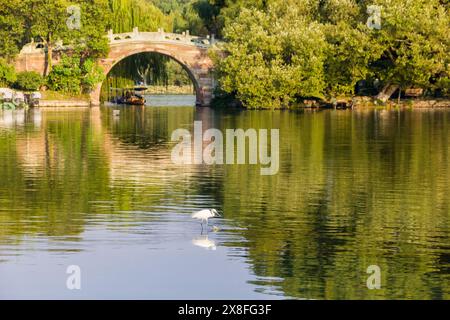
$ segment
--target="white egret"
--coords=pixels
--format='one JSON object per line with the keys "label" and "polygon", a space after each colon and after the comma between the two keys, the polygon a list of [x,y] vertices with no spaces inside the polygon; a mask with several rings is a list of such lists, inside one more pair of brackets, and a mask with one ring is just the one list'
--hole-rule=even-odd
{"label": "white egret", "polygon": [[205,209],[194,213],[191,217],[194,219],[202,220],[201,221],[202,228],[203,228],[203,224],[205,221],[207,226],[208,224],[208,220],[209,218],[220,217],[220,215],[216,209]]}

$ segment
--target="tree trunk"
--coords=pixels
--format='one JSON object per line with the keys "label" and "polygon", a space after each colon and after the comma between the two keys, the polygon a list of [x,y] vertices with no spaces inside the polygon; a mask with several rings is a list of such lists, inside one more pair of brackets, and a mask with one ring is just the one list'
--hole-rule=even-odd
{"label": "tree trunk", "polygon": [[150,67],[148,67],[143,70],[142,70],[138,68],[137,71],[139,75],[143,81],[144,85],[147,86],[147,77],[150,71]]}
{"label": "tree trunk", "polygon": [[384,102],[388,102],[387,101],[398,88],[399,90],[399,86],[397,85],[393,85],[389,83],[385,85],[381,91],[376,97],[379,101],[380,100]]}
{"label": "tree trunk", "polygon": [[52,69],[52,60],[53,52],[51,35],[49,34],[46,41],[46,45],[47,49],[46,52],[45,63],[44,76],[48,76]]}

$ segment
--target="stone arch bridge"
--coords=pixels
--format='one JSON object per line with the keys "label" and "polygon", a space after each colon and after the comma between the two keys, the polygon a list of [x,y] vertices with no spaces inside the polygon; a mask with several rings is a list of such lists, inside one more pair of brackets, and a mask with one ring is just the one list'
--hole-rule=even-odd
{"label": "stone arch bridge", "polygon": [[[107,35],[110,43],[110,51],[107,57],[98,61],[100,67],[104,70],[104,74],[107,75],[114,65],[125,58],[135,54],[146,52],[155,52],[168,56],[180,63],[189,75],[194,85],[196,93],[196,104],[202,106],[208,106],[213,98],[213,92],[215,85],[215,81],[213,75],[213,63],[208,54],[208,50],[215,44],[214,38],[203,38],[189,35],[189,31],[182,34],[167,33],[162,30],[155,32],[141,32],[135,27],[131,33],[113,34],[111,30]],[[22,49],[15,62],[16,72],[27,71],[35,71],[43,74],[45,69],[45,52],[41,43],[29,43]],[[102,83],[98,83],[90,95],[92,104],[97,106],[100,102],[100,95]],[[67,49],[62,46],[56,46],[52,59],[54,64],[58,64],[62,52]]]}

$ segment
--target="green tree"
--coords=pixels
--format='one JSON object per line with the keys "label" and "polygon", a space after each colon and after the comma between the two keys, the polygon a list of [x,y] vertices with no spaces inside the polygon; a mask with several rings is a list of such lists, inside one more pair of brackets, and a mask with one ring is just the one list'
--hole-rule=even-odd
{"label": "green tree", "polygon": [[27,9],[31,17],[31,32],[32,36],[40,39],[45,44],[46,58],[46,62],[44,74],[47,75],[51,72],[52,68],[53,49],[58,41],[66,38],[67,31],[69,31],[66,24],[67,16],[67,3],[63,0],[27,0]]}
{"label": "green tree", "polygon": [[21,72],[17,74],[17,79],[15,83],[16,87],[17,87],[22,90],[27,90],[29,91],[34,90],[38,90],[43,83],[43,78],[39,73],[32,71],[28,71],[30,72]]}
{"label": "green tree", "polygon": [[379,57],[382,51],[381,46],[376,42],[372,41],[372,37],[376,32],[367,27],[366,22],[368,17],[364,6],[358,5],[355,0],[332,0],[324,3],[317,8],[318,15],[318,20],[322,23],[327,42],[327,55],[324,70],[326,85],[325,93],[329,96],[354,95],[355,87],[358,81],[363,80],[373,75],[369,67],[371,63]]}
{"label": "green tree", "polygon": [[[68,2],[64,0],[28,0],[27,8],[31,14],[30,27],[32,36],[38,38],[44,42],[46,50],[46,67],[45,74],[48,75],[52,69],[52,61],[53,49],[58,41],[62,41],[66,44],[71,45],[83,59],[92,58],[96,59],[107,55],[109,48],[107,39],[105,35],[111,20],[111,14],[108,0],[91,0],[83,1],[79,0]],[[69,28],[67,23],[70,16],[68,9],[71,6],[78,6],[80,14],[80,25],[75,27]]]}
{"label": "green tree", "polygon": [[47,83],[50,89],[72,94],[78,94],[84,92],[89,92],[98,83],[104,80],[103,70],[97,65],[94,59],[90,58],[83,60],[81,56],[76,54],[70,55],[64,54],[59,64],[55,65],[52,71],[47,78]]}
{"label": "green tree", "polygon": [[227,41],[224,46],[225,57],[216,58],[221,88],[228,93],[235,94],[248,108],[278,108],[287,107],[299,96],[308,96],[321,97],[325,86],[323,68],[326,46],[325,37],[319,23],[308,21],[299,7],[288,7],[281,3],[268,6],[267,11],[243,9],[235,22],[225,27],[224,32]]}
{"label": "green tree", "polygon": [[17,76],[14,68],[12,65],[8,64],[6,60],[2,58],[0,58],[0,86],[8,86],[15,82],[17,78]]}
{"label": "green tree", "polygon": [[[191,3],[192,8],[196,11],[208,33],[213,34],[220,38],[223,36],[223,30],[226,26],[231,24],[239,15],[242,9],[253,9],[266,10],[269,4],[275,3],[278,0],[193,0]],[[289,2],[284,4],[289,8]]]}
{"label": "green tree", "polygon": [[173,32],[180,33],[188,29],[192,35],[205,36],[210,34],[210,32],[206,26],[203,20],[199,15],[199,14],[192,4],[192,3],[186,5],[180,9],[170,13],[173,20]]}
{"label": "green tree", "polygon": [[[223,32],[226,42],[224,46],[225,56],[217,57],[219,83],[225,92],[233,94],[249,107],[263,107],[271,104],[275,107],[285,106],[303,96],[329,97],[354,94],[355,86],[360,80],[380,79],[386,84],[379,96],[386,100],[398,87],[418,86],[438,91],[442,94],[448,93],[449,73],[449,38],[447,34],[450,24],[448,9],[441,1],[407,0],[392,1],[388,0],[365,1],[343,0],[320,1],[316,0],[268,0],[254,3],[258,9],[244,9],[249,6],[248,1],[230,1],[222,2],[219,13],[225,26]],[[367,26],[369,16],[368,9],[370,5],[377,5],[381,10],[381,30]],[[210,4],[219,2],[203,0]]]}
{"label": "green tree", "polygon": [[19,0],[0,0],[0,56],[10,60],[12,58],[19,53],[25,32],[24,10],[23,2]]}
{"label": "green tree", "polygon": [[[373,34],[371,42],[382,47],[382,55],[370,65],[373,71],[386,85],[385,91],[393,85],[401,89],[409,86],[430,87],[430,78],[442,74],[448,74],[448,68],[450,61],[450,40],[448,33],[450,22],[448,7],[438,0],[400,0],[395,2],[387,0],[377,0],[372,3],[381,7],[381,29]],[[380,97],[388,98],[388,94]]]}
{"label": "green tree", "polygon": [[76,46],[76,50],[83,60],[90,58],[95,59],[106,57],[109,51],[109,47],[108,38],[105,36],[111,22],[112,13],[111,13],[108,0],[78,0],[73,3],[80,7],[81,17],[81,25],[80,29],[71,30],[68,34],[71,43],[72,43]]}
{"label": "green tree", "polygon": [[95,85],[101,82],[105,79],[105,76],[102,69],[96,63],[91,57],[83,62],[81,70],[82,70],[82,77],[81,84],[83,92],[89,92],[93,89]]}
{"label": "green tree", "polygon": [[80,66],[80,61],[79,57],[74,56],[70,56],[64,55],[61,60],[59,64],[55,65],[52,71],[47,78],[47,84],[50,89],[67,93],[75,94],[80,93],[81,89],[82,79],[82,70]]}
{"label": "green tree", "polygon": [[112,13],[111,26],[115,33],[132,32],[133,27],[137,27],[142,31],[156,31],[160,27],[167,31],[172,31],[173,27],[172,20],[169,16],[165,16],[161,10],[153,5],[152,3],[144,0],[110,0],[110,9]]}
{"label": "green tree", "polygon": [[224,5],[223,1],[199,0],[192,4],[193,9],[195,10],[205,26],[205,27],[210,33],[218,35],[220,34],[223,27],[223,21],[220,15],[221,9]]}

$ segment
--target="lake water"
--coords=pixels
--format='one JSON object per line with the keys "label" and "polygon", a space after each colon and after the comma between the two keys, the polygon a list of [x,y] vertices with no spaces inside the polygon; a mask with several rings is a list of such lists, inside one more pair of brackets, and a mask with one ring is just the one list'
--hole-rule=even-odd
{"label": "lake water", "polygon": [[[236,111],[189,107],[116,107],[74,108],[0,112],[0,298],[227,299],[450,299],[450,110],[377,110],[361,111],[339,110],[305,111]],[[194,120],[202,120],[204,128],[280,129],[280,170],[276,176],[260,176],[259,165],[174,165],[171,160],[171,133],[178,128],[192,129]],[[217,230],[202,231],[200,224],[190,218],[191,213],[203,208],[216,208],[223,212],[223,218],[210,220]],[[67,268],[72,264],[81,269],[81,290],[67,290]],[[366,285],[369,265],[378,265],[381,271],[381,290],[369,290]],[[120,110],[120,116],[113,116],[113,109]]]}
{"label": "lake water", "polygon": [[195,106],[196,102],[196,98],[195,95],[145,95],[146,101],[146,105],[151,106]]}

